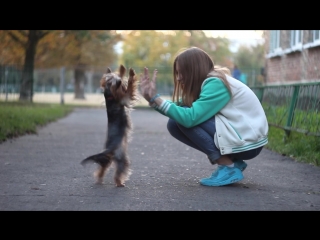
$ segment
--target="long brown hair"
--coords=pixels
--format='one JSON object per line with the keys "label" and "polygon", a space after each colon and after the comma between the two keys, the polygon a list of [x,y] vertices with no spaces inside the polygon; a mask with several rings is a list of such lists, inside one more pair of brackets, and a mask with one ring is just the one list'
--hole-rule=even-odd
{"label": "long brown hair", "polygon": [[[207,53],[201,49],[196,47],[192,47],[190,48],[185,48],[180,50],[177,55],[174,61],[173,66],[174,89],[173,93],[172,100],[182,105],[191,107],[192,103],[199,98],[200,93],[202,84],[205,79],[209,77],[217,77],[221,79],[228,89],[231,95],[230,85],[227,80],[224,72],[214,67],[213,61]],[[181,73],[183,80],[183,87],[181,82],[177,80],[177,62],[179,66],[179,73]]]}

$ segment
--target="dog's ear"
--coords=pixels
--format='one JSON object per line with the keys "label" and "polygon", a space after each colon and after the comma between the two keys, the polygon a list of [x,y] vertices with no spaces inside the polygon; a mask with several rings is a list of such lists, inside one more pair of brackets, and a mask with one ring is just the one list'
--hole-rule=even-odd
{"label": "dog's ear", "polygon": [[112,72],[110,68],[108,66],[106,73],[111,73]]}
{"label": "dog's ear", "polygon": [[120,78],[123,78],[126,72],[126,68],[121,64],[119,70],[119,74]]}

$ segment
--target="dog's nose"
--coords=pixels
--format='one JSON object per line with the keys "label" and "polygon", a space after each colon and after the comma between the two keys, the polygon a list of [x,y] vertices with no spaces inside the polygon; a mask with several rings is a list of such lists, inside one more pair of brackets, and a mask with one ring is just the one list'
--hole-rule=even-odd
{"label": "dog's nose", "polygon": [[116,87],[119,88],[121,84],[121,80],[119,80],[117,79],[116,83]]}

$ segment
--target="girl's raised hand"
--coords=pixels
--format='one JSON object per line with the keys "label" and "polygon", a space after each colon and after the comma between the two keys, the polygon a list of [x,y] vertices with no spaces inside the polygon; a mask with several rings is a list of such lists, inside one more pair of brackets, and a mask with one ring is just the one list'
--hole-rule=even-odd
{"label": "girl's raised hand", "polygon": [[146,66],[144,69],[144,73],[140,75],[140,90],[143,97],[149,102],[149,100],[157,94],[156,85],[157,69],[154,70],[153,76],[151,81],[150,81],[148,68]]}

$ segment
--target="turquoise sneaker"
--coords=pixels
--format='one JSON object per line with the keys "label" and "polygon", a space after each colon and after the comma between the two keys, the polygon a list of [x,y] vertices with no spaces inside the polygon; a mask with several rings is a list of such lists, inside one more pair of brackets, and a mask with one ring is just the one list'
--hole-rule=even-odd
{"label": "turquoise sneaker", "polygon": [[242,172],[246,169],[247,165],[247,163],[246,163],[242,160],[238,160],[234,161],[234,167],[239,168]]}
{"label": "turquoise sneaker", "polygon": [[222,165],[218,165],[218,168],[212,173],[211,177],[208,178],[204,178],[200,180],[200,184],[207,186],[219,186],[228,185],[239,181],[243,179],[244,178],[242,173],[240,169],[236,167],[229,167]]}

